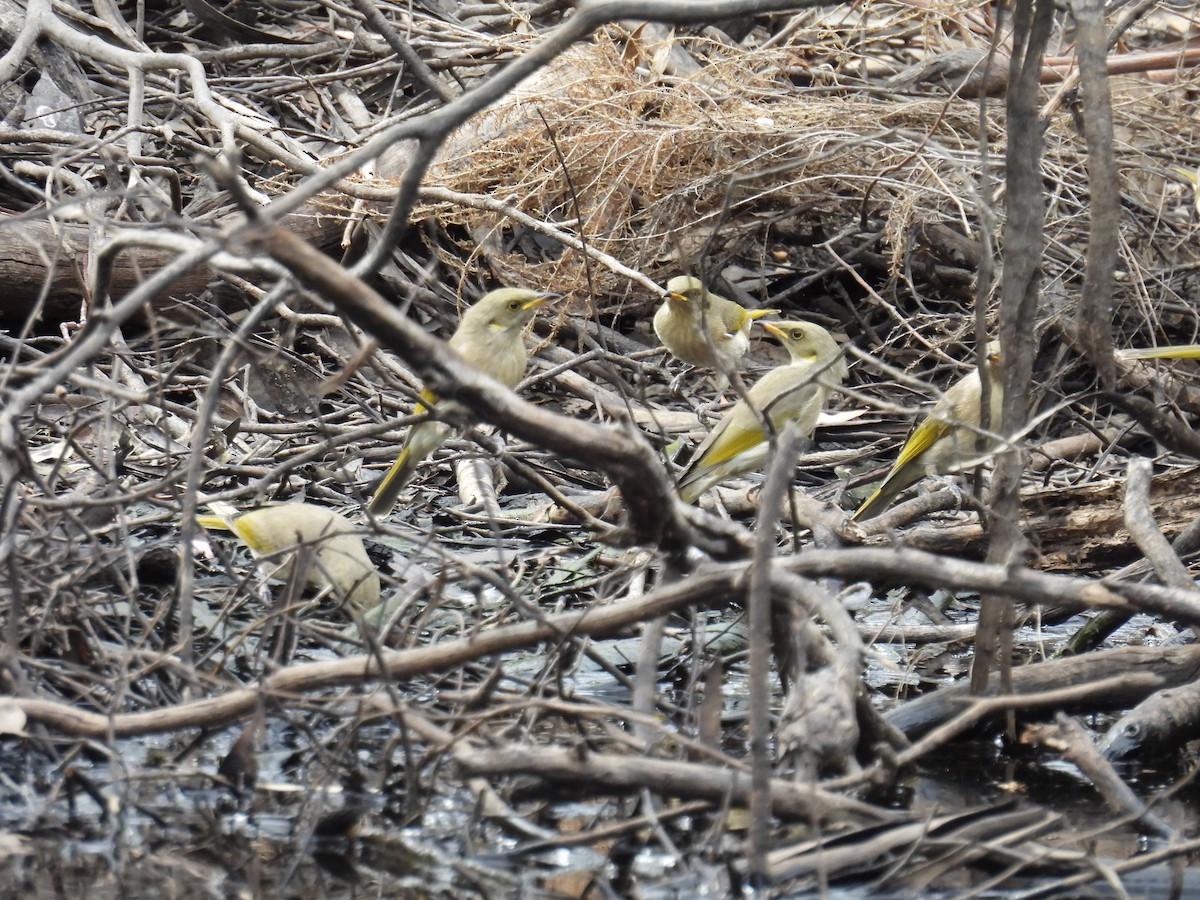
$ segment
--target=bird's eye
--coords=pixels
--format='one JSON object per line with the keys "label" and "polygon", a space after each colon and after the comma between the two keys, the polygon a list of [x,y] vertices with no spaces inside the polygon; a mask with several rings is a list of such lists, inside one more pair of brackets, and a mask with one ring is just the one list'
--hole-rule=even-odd
{"label": "bird's eye", "polygon": [[522,307],[521,301],[515,300],[511,300],[508,305],[510,310],[515,311],[519,311]]}
{"label": "bird's eye", "polygon": [[804,329],[797,328],[792,330],[791,336],[792,340],[800,341],[804,336]]}

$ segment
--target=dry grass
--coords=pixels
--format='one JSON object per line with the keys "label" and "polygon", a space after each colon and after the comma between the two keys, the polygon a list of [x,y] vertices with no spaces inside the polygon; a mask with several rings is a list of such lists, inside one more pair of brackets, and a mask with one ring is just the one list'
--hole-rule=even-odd
{"label": "dry grass", "polygon": [[[865,51],[833,28],[815,63],[811,30],[800,29],[780,46],[748,50],[697,38],[685,46],[707,63],[693,77],[666,77],[647,68],[629,36],[608,32],[567,56],[453,139],[426,182],[474,196],[501,200],[523,213],[556,226],[661,283],[682,269],[719,273],[731,263],[751,272],[746,285],[764,301],[797,279],[828,268],[834,280],[853,278],[846,252],[869,237],[879,238],[873,252],[886,258],[886,272],[869,272],[857,290],[881,308],[894,307],[881,336],[905,344],[969,336],[969,317],[948,324],[941,304],[926,316],[925,301],[938,299],[938,286],[921,277],[920,261],[932,251],[923,238],[924,226],[941,223],[975,236],[980,216],[980,103],[929,89],[906,93],[859,85],[848,75]],[[1114,79],[1114,110],[1122,183],[1128,214],[1122,223],[1118,323],[1133,342],[1153,339],[1144,329],[1161,321],[1159,341],[1196,327],[1169,312],[1192,307],[1191,280],[1179,277],[1199,263],[1189,190],[1169,166],[1194,167],[1200,129],[1191,110],[1196,74],[1182,71],[1170,84],[1157,84],[1140,75]],[[591,297],[602,311],[619,313],[632,292],[635,303],[650,299],[640,287],[601,266],[591,287],[580,252],[533,240],[501,214],[449,201],[421,205],[414,216],[438,222],[440,262],[461,276],[484,267],[500,278]],[[1043,271],[1050,293],[1078,291],[1087,236],[1086,150],[1069,107],[1061,104],[1049,115],[1045,154],[1048,250]],[[957,21],[874,4],[870,15],[888,19],[884,34],[908,35],[894,67],[951,44],[947,32],[962,32]],[[1004,135],[1003,99],[986,104],[990,181],[1002,226]]]}

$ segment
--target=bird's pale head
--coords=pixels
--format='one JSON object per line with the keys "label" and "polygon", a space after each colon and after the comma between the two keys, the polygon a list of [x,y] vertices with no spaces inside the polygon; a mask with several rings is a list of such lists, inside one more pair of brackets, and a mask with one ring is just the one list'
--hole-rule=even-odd
{"label": "bird's pale head", "polygon": [[784,320],[775,322],[761,322],[762,327],[778,340],[789,352],[794,360],[819,358],[823,360],[831,358],[840,352],[838,346],[830,334],[822,327],[810,322],[791,320]]}
{"label": "bird's pale head", "polygon": [[558,295],[552,293],[536,291],[520,288],[500,288],[487,293],[463,315],[462,324],[471,327],[493,330],[507,330],[520,329],[531,320],[539,306]]}
{"label": "bird's pale head", "polygon": [[702,297],[704,290],[703,284],[699,279],[689,275],[680,275],[672,278],[667,282],[666,289],[668,293],[668,299],[684,302],[691,300],[696,300]]}
{"label": "bird's pale head", "polygon": [[999,340],[993,340],[987,343],[984,363],[988,368],[990,373],[998,372],[998,367],[1002,359],[1001,346]]}
{"label": "bird's pale head", "polygon": [[830,365],[835,377],[845,379],[847,372],[845,362],[840,359],[841,350],[831,335],[822,327],[814,323],[794,320],[759,323],[788,350],[792,363],[807,363],[821,365]]}

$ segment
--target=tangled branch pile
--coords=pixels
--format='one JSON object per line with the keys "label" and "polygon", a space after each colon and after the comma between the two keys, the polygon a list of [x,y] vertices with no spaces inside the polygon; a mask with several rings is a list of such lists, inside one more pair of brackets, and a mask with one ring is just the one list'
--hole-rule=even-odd
{"label": "tangled branch pile", "polygon": [[[1027,568],[977,564],[985,523],[965,511],[899,533],[869,534],[816,500],[848,501],[894,448],[933,384],[944,388],[970,360],[977,290],[993,325],[996,301],[975,279],[1003,250],[1005,121],[1003,63],[980,76],[995,29],[1001,58],[1012,39],[988,7],[941,9],[887,0],[675,29],[623,19],[573,45],[446,137],[438,118],[544,47],[597,5],[405,3],[303,4],[281,0],[222,11],[203,1],[145,3],[144,22],[112,5],[0,1],[5,216],[0,268],[11,288],[0,395],[4,660],[0,730],[0,828],[30,837],[8,862],[13,878],[39,878],[60,838],[110,841],[98,880],[176,879],[246,888],[245,873],[287,857],[265,892],[332,893],[308,837],[383,893],[420,885],[501,893],[729,889],[754,874],[794,892],[877,876],[890,890],[956,889],[966,879],[1060,877],[1065,890],[1095,875],[1091,837],[1051,808],[934,809],[911,787],[937,778],[938,752],[1016,709],[1028,720],[1068,705],[1106,713],[1195,678],[1196,647],[1160,647],[1200,620],[1188,583],[1167,576],[1133,518],[1185,539],[1197,505],[1191,459],[1162,454],[1154,482],[1127,492],[1122,472],[1132,453],[1156,453],[1153,440],[1100,395],[1072,343],[1090,224],[1089,157],[1077,123],[1069,57],[1044,59],[1046,246],[1037,365],[1039,416],[1020,440],[1034,448],[1025,498],[1042,557]],[[857,359],[785,511],[763,508],[753,480],[721,492],[725,521],[662,500],[672,469],[648,447],[697,442],[710,427],[707,399],[677,392],[648,325],[662,283],[685,270],[747,304],[819,320],[871,359]],[[447,334],[457,309],[496,282],[564,292],[552,328],[542,327],[533,396],[548,418],[513,405],[484,418],[523,440],[471,433],[450,442],[416,480],[404,506],[385,524],[358,515],[370,481],[393,457],[422,378],[470,395],[440,352],[404,357],[416,376],[372,341],[407,348],[402,328],[370,335],[348,321],[375,297],[360,280],[347,293],[305,291],[310,269],[266,258],[278,222],[351,265],[381,238],[391,203],[436,133],[441,142],[399,241],[369,280],[413,320]],[[1123,203],[1112,331],[1118,346],[1192,342],[1198,333],[1195,73],[1174,12],[1142,8],[1113,64],[1114,127]],[[259,568],[232,543],[199,538],[194,513],[211,500],[252,507],[271,500],[306,501],[356,517],[384,583],[384,604],[364,616],[306,588],[303,568]],[[977,594],[1010,595],[1044,612],[1044,627],[1016,632],[1022,661],[1067,643],[1084,611],[1134,617],[1119,647],[1018,668],[1012,698],[969,700],[950,678],[973,635]],[[1131,366],[1134,389],[1185,415],[1196,407],[1188,385]],[[1028,737],[1082,760],[1090,744],[1063,723]],[[1121,813],[1162,835],[1196,830],[1126,805]],[[771,635],[749,633],[742,610],[769,603]],[[566,849],[565,873],[529,863],[548,848]],[[1146,572],[1145,553],[1166,587],[1098,575]],[[757,739],[749,723],[770,701],[770,742]],[[1072,20],[1055,22],[1056,52],[1070,53]],[[768,654],[773,668],[768,698],[751,675]],[[764,809],[746,839],[733,808]],[[959,507],[963,497],[939,490],[923,509]],[[788,831],[797,820],[821,826],[812,841]],[[941,610],[924,591],[958,596],[959,607]],[[177,873],[178,847],[190,852],[196,871]]]}

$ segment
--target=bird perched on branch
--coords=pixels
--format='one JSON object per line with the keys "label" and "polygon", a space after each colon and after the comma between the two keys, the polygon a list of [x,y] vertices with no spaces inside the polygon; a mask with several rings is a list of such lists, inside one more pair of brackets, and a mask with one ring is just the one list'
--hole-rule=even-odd
{"label": "bird perched on branch", "polygon": [[209,530],[231,531],[250,549],[255,558],[278,556],[285,569],[282,577],[288,578],[296,560],[285,561],[289,553],[294,557],[305,547],[312,555],[306,577],[308,582],[318,587],[330,587],[336,596],[364,610],[377,606],[380,596],[380,579],[367,554],[362,540],[351,523],[333,510],[306,503],[293,502],[266,506],[239,514],[232,511],[197,517],[198,524]]}
{"label": "bird perched on branch", "polygon": [[682,361],[697,366],[711,367],[716,370],[715,381],[719,391],[728,385],[729,375],[749,348],[749,334],[755,320],[765,315],[780,312],[773,309],[748,310],[736,302],[705,290],[699,279],[685,274],[672,278],[667,284],[667,297],[657,311],[653,321],[655,334],[671,354]]}
{"label": "bird perched on branch", "polygon": [[[851,516],[851,521],[861,521],[878,515],[888,508],[900,493],[930,473],[954,472],[980,455],[977,438],[981,420],[982,383],[978,368],[973,370],[951,386],[926,417],[920,421],[904,443],[894,464],[880,485]],[[994,341],[989,343],[984,361],[989,381],[989,428],[994,431],[998,425],[1003,396],[1000,368],[1000,344]],[[994,447],[994,441],[985,441],[985,450]]]}
{"label": "bird perched on branch", "polygon": [[[486,294],[464,313],[455,332],[449,340],[448,345],[474,367],[510,388],[514,388],[524,375],[527,363],[523,331],[541,305],[557,294],[515,288],[500,288]],[[440,446],[451,434],[451,426],[444,422],[430,419],[412,426],[398,456],[375,490],[367,506],[368,513],[375,516],[385,515],[391,511],[403,487],[411,478],[420,462]],[[436,398],[426,389],[413,413],[419,414],[435,404]],[[443,411],[450,404],[442,404]]]}
{"label": "bird perched on branch", "polygon": [[763,327],[789,351],[790,361],[770,371],[751,388],[746,396],[735,405],[697,449],[679,481],[679,494],[685,502],[692,503],[711,487],[730,478],[761,468],[769,453],[768,435],[764,432],[763,416],[775,432],[791,420],[804,436],[810,436],[832,387],[842,384],[848,373],[838,345],[825,329],[813,323],[798,321],[763,322]]}

